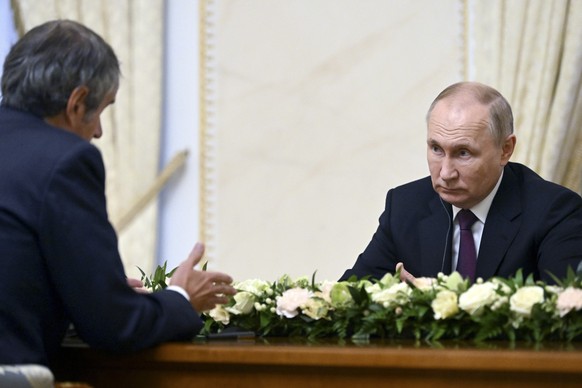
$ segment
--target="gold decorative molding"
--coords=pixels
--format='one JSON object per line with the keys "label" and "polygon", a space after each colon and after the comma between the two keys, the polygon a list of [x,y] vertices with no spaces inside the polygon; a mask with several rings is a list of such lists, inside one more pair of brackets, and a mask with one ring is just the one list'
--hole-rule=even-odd
{"label": "gold decorative molding", "polygon": [[12,0],[10,1],[13,14],[13,18],[15,27],[19,37],[22,37],[26,31],[25,32],[24,22],[22,16],[20,4],[18,0]]}
{"label": "gold decorative molding", "polygon": [[211,19],[214,0],[200,0],[199,5],[199,49],[200,53],[199,66],[199,108],[200,112],[199,131],[199,176],[200,181],[199,210],[199,240],[206,244],[207,257],[213,246],[209,232],[212,221],[211,216],[211,200],[214,190],[209,183],[211,179],[212,161],[214,157],[212,153],[212,139],[210,122],[211,116],[210,108],[211,102],[211,95],[209,75],[211,71],[210,67],[211,45],[209,41],[211,34],[209,30],[213,23]]}

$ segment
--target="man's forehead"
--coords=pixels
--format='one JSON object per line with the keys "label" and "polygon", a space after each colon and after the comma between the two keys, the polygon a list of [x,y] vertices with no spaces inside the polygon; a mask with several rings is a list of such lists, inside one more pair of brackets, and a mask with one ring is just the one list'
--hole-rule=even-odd
{"label": "man's forehead", "polygon": [[429,127],[431,124],[451,126],[451,125],[475,122],[483,123],[487,124],[489,120],[489,107],[472,98],[462,98],[462,96],[450,97],[437,102],[429,118]]}
{"label": "man's forehead", "polygon": [[479,101],[476,95],[468,90],[464,90],[452,95],[448,96],[437,102],[434,108],[445,109],[455,111],[459,111],[478,108],[488,110],[488,106]]}

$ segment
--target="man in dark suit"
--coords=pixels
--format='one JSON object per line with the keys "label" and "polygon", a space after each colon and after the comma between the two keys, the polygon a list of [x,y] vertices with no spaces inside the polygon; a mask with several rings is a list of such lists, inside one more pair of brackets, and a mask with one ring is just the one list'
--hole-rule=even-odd
{"label": "man in dark suit", "polygon": [[[473,280],[495,276],[510,277],[522,268],[524,275],[533,274],[536,279],[553,282],[550,273],[561,279],[566,276],[568,266],[576,270],[582,259],[582,200],[579,195],[561,186],[544,180],[530,169],[520,164],[509,162],[516,143],[511,107],[502,95],[493,88],[479,83],[465,82],[451,85],[438,95],[427,113],[427,154],[430,176],[390,190],[387,195],[385,210],[379,220],[379,226],[367,248],[358,258],[353,268],[346,271],[341,279],[346,281],[350,276],[379,278],[388,272],[393,273],[400,262],[404,265],[403,273],[416,277],[435,277],[440,272],[447,274],[454,270]],[[467,269],[461,264],[462,236],[459,220],[462,208],[475,222],[468,228],[472,253],[472,268]]]}
{"label": "man in dark suit", "polygon": [[102,135],[100,114],[115,98],[119,82],[119,63],[111,47],[90,29],[71,21],[52,21],[34,28],[15,44],[6,58],[2,80],[2,99],[0,109],[0,314],[0,364],[49,364],[63,338],[68,325],[72,322],[80,337],[93,347],[113,351],[133,351],[152,346],[163,341],[192,339],[203,326],[199,313],[226,301],[226,297],[236,292],[230,285],[232,279],[226,274],[193,270],[203,254],[204,246],[197,243],[188,258],[178,268],[167,290],[149,294],[136,292],[128,283],[118,251],[116,233],[108,221],[105,193],[105,173],[101,154],[89,141]]}

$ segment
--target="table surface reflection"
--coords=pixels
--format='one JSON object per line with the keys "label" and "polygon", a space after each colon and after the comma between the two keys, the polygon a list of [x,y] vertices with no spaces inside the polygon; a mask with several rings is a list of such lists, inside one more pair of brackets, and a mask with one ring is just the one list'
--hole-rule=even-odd
{"label": "table surface reflection", "polygon": [[137,384],[144,386],[169,387],[216,384],[228,386],[298,386],[361,386],[365,384],[399,383],[409,386],[472,386],[546,386],[550,384],[562,386],[582,386],[582,343],[547,342],[540,344],[521,342],[490,341],[486,342],[456,341],[429,342],[408,340],[354,340],[320,339],[312,341],[302,338],[247,338],[235,340],[210,340],[198,339],[191,342],[167,343],[145,351],[127,355],[110,354],[90,349],[82,342],[71,340],[65,342],[56,369],[57,380],[80,380],[99,386],[133,386]]}

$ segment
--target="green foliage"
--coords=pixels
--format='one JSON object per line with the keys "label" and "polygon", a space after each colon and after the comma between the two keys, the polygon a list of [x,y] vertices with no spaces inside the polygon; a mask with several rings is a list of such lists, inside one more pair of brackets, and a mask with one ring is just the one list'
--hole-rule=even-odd
{"label": "green foliage", "polygon": [[177,268],[177,267],[168,272],[167,271],[167,262],[164,262],[164,264],[156,268],[153,275],[147,276],[145,272],[141,268],[137,267],[141,274],[141,280],[144,284],[144,287],[151,290],[152,292],[156,292],[161,290],[167,288],[168,284],[166,283],[168,278],[169,278],[173,275]]}
{"label": "green foliage", "polygon": [[[479,342],[498,339],[531,341],[537,343],[548,340],[574,341],[582,339],[582,308],[564,312],[559,310],[557,300],[566,287],[575,288],[582,299],[582,283],[575,275],[569,276],[556,286],[551,286],[518,272],[512,279],[497,278],[471,285],[456,274],[448,276],[442,275],[427,284],[404,284],[395,276],[389,275],[378,281],[365,279],[331,283],[316,283],[314,274],[310,280],[303,278],[295,280],[286,275],[271,283],[255,280],[250,294],[248,282],[238,290],[253,296],[254,306],[248,313],[241,313],[234,298],[227,304],[204,314],[205,322],[204,333],[219,332],[231,326],[254,331],[261,336],[300,336],[314,339],[329,336],[362,340],[372,337],[391,339],[406,338],[434,342],[443,339],[467,339]],[[433,303],[440,292],[445,290],[454,293],[457,299],[454,314],[437,318]],[[290,290],[305,290],[304,299],[288,318],[282,310]],[[486,298],[477,294],[472,303],[482,303],[474,311],[466,307],[467,298],[460,304],[461,296],[483,285],[494,292]],[[521,310],[510,303],[513,296],[517,293],[525,301],[526,311]],[[312,305],[321,306],[324,313],[314,317]],[[530,293],[541,300],[529,303]],[[219,310],[226,320],[216,320]]]}
{"label": "green foliage", "polygon": [[[518,271],[513,278],[492,278],[486,282],[480,281],[472,285],[455,272],[448,276],[440,274],[436,279],[418,279],[413,285],[400,282],[399,273],[377,280],[352,278],[343,282],[316,282],[314,273],[311,278],[292,279],[287,274],[272,282],[254,279],[235,283],[238,293],[229,302],[203,314],[205,322],[201,334],[219,332],[231,326],[253,331],[260,336],[299,336],[311,339],[331,336],[361,341],[374,337],[390,339],[407,338],[435,343],[442,339],[469,339],[478,342],[499,339],[512,341],[523,340],[538,343],[549,340],[574,341],[582,339],[582,279],[570,270],[564,279],[554,278],[556,285],[548,285]],[[145,287],[157,291],[167,287],[167,280],[177,268],[167,273],[167,263],[157,267],[153,275],[148,276],[140,269]],[[442,312],[435,303],[439,295],[445,292],[455,297]]]}

